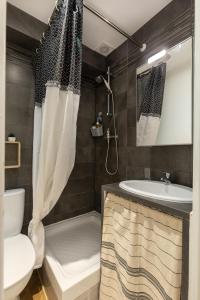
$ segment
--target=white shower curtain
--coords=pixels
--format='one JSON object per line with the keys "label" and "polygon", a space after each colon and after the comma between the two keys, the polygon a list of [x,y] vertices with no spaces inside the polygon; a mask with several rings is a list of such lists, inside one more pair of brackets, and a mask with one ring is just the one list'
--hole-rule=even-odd
{"label": "white shower curtain", "polygon": [[160,126],[160,122],[161,118],[157,116],[153,116],[149,115],[150,116],[142,115],[141,115],[139,120],[137,124],[137,146],[151,146],[156,144],[158,134]]}
{"label": "white shower curtain", "polygon": [[71,91],[60,90],[60,87],[47,86],[46,97],[42,107],[35,106],[33,158],[33,197],[34,201],[33,208],[33,218],[29,227],[29,234],[35,248],[37,260],[36,261],[36,267],[40,267],[44,256],[44,229],[41,220],[49,213],[56,203],[66,185],[74,165],[75,158],[76,136],[76,126],[79,103],[79,95],[75,94]]}
{"label": "white shower curtain", "polygon": [[42,222],[43,218],[48,215],[59,199],[61,194],[67,183],[75,162],[76,138],[76,127],[80,96],[81,76],[82,54],[82,26],[83,4],[83,0],[58,0],[56,9],[54,11],[48,28],[44,34],[34,60],[35,82],[35,100],[36,104],[35,108],[34,125],[33,158],[33,216],[29,226],[29,236],[33,243],[36,254],[36,259],[35,268],[40,267],[43,261],[45,248],[44,237],[44,228]]}

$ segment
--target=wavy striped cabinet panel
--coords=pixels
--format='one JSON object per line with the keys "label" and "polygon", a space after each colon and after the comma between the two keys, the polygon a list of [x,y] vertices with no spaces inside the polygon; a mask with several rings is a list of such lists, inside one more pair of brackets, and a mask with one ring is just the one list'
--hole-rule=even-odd
{"label": "wavy striped cabinet panel", "polygon": [[100,300],[114,299],[115,300],[131,299],[150,300],[173,300],[188,299],[181,297],[182,289],[182,267],[183,245],[183,220],[157,210],[123,198],[110,193],[107,193],[104,203],[104,211],[102,241],[101,258],[101,273]]}

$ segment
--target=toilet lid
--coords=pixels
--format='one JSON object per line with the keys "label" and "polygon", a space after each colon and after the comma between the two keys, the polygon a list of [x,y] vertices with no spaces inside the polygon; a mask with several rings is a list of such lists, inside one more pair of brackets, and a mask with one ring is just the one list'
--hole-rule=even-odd
{"label": "toilet lid", "polygon": [[7,289],[21,280],[28,275],[29,272],[33,269],[35,261],[35,254],[33,246],[30,240],[26,235],[20,234],[19,235],[11,237],[4,239],[4,289]]}

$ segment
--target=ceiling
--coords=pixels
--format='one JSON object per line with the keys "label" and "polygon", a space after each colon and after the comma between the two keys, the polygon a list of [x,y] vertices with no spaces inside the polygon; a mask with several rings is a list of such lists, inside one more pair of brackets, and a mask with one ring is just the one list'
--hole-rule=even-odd
{"label": "ceiling", "polygon": [[[173,0],[116,0],[84,0],[84,4],[88,4],[89,6],[94,8],[108,19],[113,22],[119,27],[129,34],[131,35],[134,33],[149,20],[168,4]],[[126,40],[124,37],[109,26],[86,9],[84,9],[83,34],[83,43],[90,48],[106,56]],[[43,1],[39,0],[8,0],[8,2],[40,20],[46,23],[51,15],[55,5],[55,0],[47,0]]]}

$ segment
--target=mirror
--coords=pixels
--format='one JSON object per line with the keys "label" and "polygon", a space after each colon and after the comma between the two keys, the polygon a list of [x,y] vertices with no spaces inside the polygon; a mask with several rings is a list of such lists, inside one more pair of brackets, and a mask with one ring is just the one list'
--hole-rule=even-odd
{"label": "mirror", "polygon": [[171,48],[165,51],[165,49],[149,58],[145,64],[137,68],[137,146],[148,146],[175,145],[192,144],[192,37]]}

